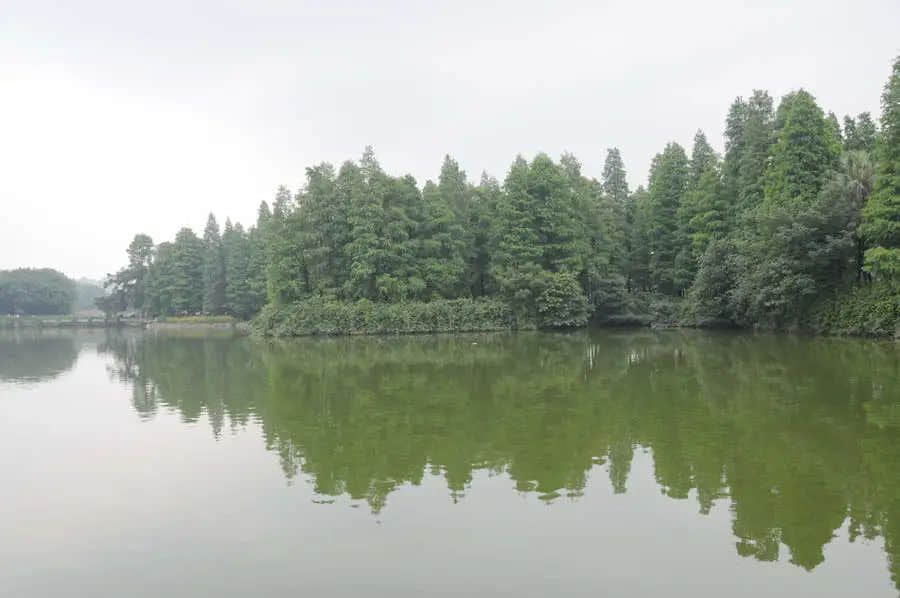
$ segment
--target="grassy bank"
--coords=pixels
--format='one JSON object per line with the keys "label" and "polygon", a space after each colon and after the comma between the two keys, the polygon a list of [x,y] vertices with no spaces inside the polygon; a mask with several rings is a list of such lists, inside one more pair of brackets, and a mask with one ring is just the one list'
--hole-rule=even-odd
{"label": "grassy bank", "polygon": [[533,323],[521,321],[505,302],[494,299],[461,299],[424,302],[376,303],[366,300],[347,302],[322,299],[312,299],[283,306],[266,306],[254,321],[254,329],[259,335],[279,337],[317,335],[437,333],[442,332],[474,332],[525,329],[534,329]]}

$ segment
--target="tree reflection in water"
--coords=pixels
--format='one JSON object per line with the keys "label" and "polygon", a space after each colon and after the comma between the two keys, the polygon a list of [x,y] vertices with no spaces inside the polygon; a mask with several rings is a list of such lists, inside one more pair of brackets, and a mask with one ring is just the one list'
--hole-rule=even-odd
{"label": "tree reflection in water", "polygon": [[896,344],[781,336],[648,331],[636,333],[521,334],[436,337],[311,339],[286,343],[112,335],[101,349],[114,355],[113,375],[132,384],[135,410],[143,417],[152,417],[159,405],[178,411],[186,422],[207,416],[216,438],[227,428],[235,432],[255,419],[262,427],[268,449],[276,453],[289,480],[306,473],[318,494],[364,499],[377,513],[398,485],[420,483],[427,470],[443,474],[454,501],[463,498],[476,470],[507,473],[518,491],[538,493],[544,501],[582,496],[589,473],[599,464],[607,468],[613,491],[625,494],[635,448],[651,451],[656,481],[664,495],[683,500],[694,490],[700,513],[709,513],[719,499],[729,498],[737,553],[766,561],[777,560],[784,545],[792,563],[811,570],[824,560],[823,548],[846,521],[852,539],[883,537],[894,582],[900,585],[900,377]]}

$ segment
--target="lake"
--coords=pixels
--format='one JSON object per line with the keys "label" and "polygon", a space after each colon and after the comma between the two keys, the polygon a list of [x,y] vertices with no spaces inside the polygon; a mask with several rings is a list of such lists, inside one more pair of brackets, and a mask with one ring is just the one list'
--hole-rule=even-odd
{"label": "lake", "polygon": [[643,330],[416,337],[311,339],[282,342],[101,331],[0,333],[0,597],[109,596],[553,596],[893,596],[900,586],[900,345],[888,342],[741,333]]}

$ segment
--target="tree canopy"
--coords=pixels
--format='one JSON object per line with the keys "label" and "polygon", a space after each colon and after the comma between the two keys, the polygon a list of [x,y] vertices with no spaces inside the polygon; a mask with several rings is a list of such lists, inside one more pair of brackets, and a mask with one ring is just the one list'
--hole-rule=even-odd
{"label": "tree canopy", "polygon": [[356,305],[363,317],[370,304],[495,299],[509,307],[517,326],[567,327],[584,325],[590,318],[606,319],[648,305],[643,297],[687,299],[692,317],[724,319],[747,325],[788,326],[806,323],[825,297],[851,293],[854,285],[896,285],[900,264],[900,59],[884,89],[880,129],[868,112],[838,119],[804,89],[787,93],[777,104],[764,89],[733,100],[724,123],[724,154],[720,157],[703,131],[696,132],[690,153],[673,141],[654,157],[646,184],[630,191],[623,158],[618,148],[607,149],[599,180],[585,176],[581,162],[571,154],[516,156],[501,182],[484,173],[475,184],[452,156],[445,155],[436,178],[421,185],[411,176],[386,173],[369,146],[358,161],[310,166],[298,191],[279,186],[271,203],[261,202],[256,223],[248,228],[226,219],[224,232],[210,213],[202,237],[183,227],[172,241],[155,245],[147,235],[137,235],[128,249],[128,265],[107,280],[118,303],[152,315],[208,313],[250,318],[266,305],[279,309],[301,309],[309,301]]}

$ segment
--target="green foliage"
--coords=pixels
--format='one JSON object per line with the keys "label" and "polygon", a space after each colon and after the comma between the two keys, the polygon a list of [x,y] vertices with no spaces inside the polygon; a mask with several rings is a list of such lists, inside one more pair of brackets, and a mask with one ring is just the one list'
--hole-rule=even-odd
{"label": "green foliage", "polygon": [[679,288],[684,289],[690,287],[695,275],[699,261],[710,241],[724,236],[728,229],[728,220],[727,207],[724,197],[719,169],[719,160],[702,131],[698,131],[695,136],[690,165],[690,179],[686,193],[677,211],[681,247],[676,258],[676,283]]}
{"label": "green foliage", "polygon": [[425,296],[429,298],[454,298],[467,294],[466,276],[468,248],[472,245],[467,238],[465,225],[471,192],[465,174],[450,156],[446,156],[442,166],[438,185],[427,181],[422,194],[424,211],[420,229],[421,235],[418,265],[420,273],[419,277],[425,284]]}
{"label": "green foliage", "polygon": [[874,150],[876,145],[877,132],[875,124],[868,112],[862,112],[855,119],[849,116],[844,116],[844,128],[843,143],[845,151],[865,151],[870,152]]}
{"label": "green foliage", "polygon": [[860,286],[851,286],[841,290],[836,296],[824,298],[812,313],[811,324],[817,330],[830,333],[869,336],[889,336],[900,337],[900,287],[889,281],[879,281],[870,285]]}
{"label": "green foliage", "polygon": [[742,239],[736,257],[736,271],[741,273],[733,293],[735,320],[741,324],[771,327],[788,327],[801,325],[807,310],[816,298],[839,284],[854,256],[855,246],[853,237],[854,213],[841,193],[824,193],[813,203],[799,201],[785,205],[763,205],[757,210],[754,229]]}
{"label": "green foliage", "polygon": [[689,281],[682,273],[681,263],[676,264],[677,257],[686,244],[683,230],[679,225],[678,211],[687,191],[690,175],[689,162],[683,148],[676,143],[669,143],[663,152],[655,156],[651,170],[649,192],[649,247],[650,251],[649,268],[650,281],[653,288],[664,294],[676,294],[684,289]]}
{"label": "green foliage", "polygon": [[801,90],[785,96],[779,106],[776,118],[776,142],[772,148],[771,157],[765,173],[765,201],[770,204],[787,204],[798,201],[809,202],[814,201],[823,183],[826,173],[837,165],[840,149],[837,141],[826,122],[823,111],[808,92]]}
{"label": "green foliage", "polygon": [[733,317],[730,293],[735,286],[737,277],[733,262],[735,251],[731,243],[724,239],[715,239],[708,244],[701,258],[697,275],[688,295],[688,303],[694,323],[699,323],[710,320],[726,320],[730,321]]}
{"label": "green foliage", "polygon": [[272,214],[267,223],[264,234],[264,245],[266,256],[267,301],[278,304],[283,304],[302,299],[306,294],[305,262],[298,233],[299,225],[299,214],[292,209],[292,200],[290,191],[285,186],[280,186],[275,197]]}
{"label": "green foliage", "polygon": [[107,314],[130,308],[144,312],[148,306],[148,290],[149,272],[153,257],[153,241],[147,234],[136,234],[127,249],[128,265],[114,274],[107,275],[104,285],[108,293],[108,297],[97,297],[95,302],[97,306]]}
{"label": "green foliage", "polygon": [[583,291],[576,278],[570,272],[555,272],[548,275],[542,291],[536,301],[536,308],[539,326],[543,328],[556,328],[579,327],[584,326],[588,319],[588,303]]}
{"label": "green foliage", "polygon": [[603,186],[603,191],[605,195],[618,204],[624,205],[629,195],[629,190],[624,162],[618,148],[611,148],[607,150],[607,154],[602,174]]}
{"label": "green foliage", "polygon": [[864,209],[861,232],[871,247],[866,253],[866,269],[876,275],[896,279],[900,278],[900,56],[894,62],[891,76],[884,89],[882,100],[881,133],[876,149],[876,176],[874,189]]}
{"label": "green foliage", "polygon": [[741,215],[753,209],[763,200],[763,179],[774,137],[774,117],[772,100],[766,91],[755,90],[748,102],[738,97],[731,106],[726,120],[725,143],[726,152],[723,167],[723,179],[724,193],[730,200],[730,205],[734,206],[734,218],[739,219]]}
{"label": "green foliage", "polygon": [[332,300],[320,297],[314,298],[284,306],[267,305],[254,321],[255,330],[262,335],[278,337],[312,335],[385,334],[457,332],[526,329],[535,327],[532,322],[520,320],[504,302],[494,299],[461,299],[449,300],[441,299],[425,302],[376,303],[364,298],[354,302]]}
{"label": "green foliage", "polygon": [[210,212],[204,232],[203,243],[203,269],[202,273],[203,289],[203,296],[202,305],[204,313],[217,315],[222,313],[225,307],[226,282],[225,277],[225,258],[222,239],[220,234],[219,227],[214,215]]}
{"label": "green foliage", "polygon": [[52,269],[23,269],[0,271],[0,314],[43,315],[65,314],[70,313],[76,298],[75,283],[62,273]]}
{"label": "green foliage", "polygon": [[249,319],[258,311],[263,303],[257,301],[252,288],[252,257],[253,249],[251,236],[246,233],[240,223],[232,225],[231,221],[227,220],[222,238],[225,282],[223,307],[226,312],[242,319]]}
{"label": "green foliage", "polygon": [[190,314],[202,311],[203,299],[203,286],[196,283],[202,282],[202,273],[204,261],[204,246],[202,240],[198,238],[190,228],[182,228],[177,234],[171,251],[172,267],[172,277],[170,293],[172,308],[176,314]]}
{"label": "green foliage", "polygon": [[[397,329],[431,329],[427,324],[400,325],[407,309],[418,322],[427,308],[389,308],[479,298],[501,303],[514,315],[511,322],[550,328],[582,326],[589,320],[695,324],[733,321],[745,326],[788,327],[809,325],[813,307],[849,286],[896,279],[900,270],[900,87],[897,64],[884,92],[881,135],[867,112],[844,120],[843,130],[832,112],[827,115],[803,89],[784,96],[775,112],[772,98],[762,89],[732,103],[725,122],[725,156],[721,161],[701,130],[696,133],[690,159],[678,143],[669,143],[652,161],[648,184],[630,193],[623,159],[617,148],[608,149],[600,181],[583,176],[581,163],[569,153],[555,161],[545,154],[515,158],[502,185],[485,173],[475,187],[454,159],[445,155],[438,178],[420,187],[412,177],[386,174],[369,146],[358,162],[346,161],[337,171],[327,162],[307,169],[305,185],[294,194],[280,186],[271,207],[262,201],[255,225],[247,230],[228,221],[222,236],[211,214],[202,241],[186,228],[172,241],[155,246],[146,235],[137,235],[128,250],[129,266],[107,280],[112,292],[100,300],[108,314],[130,308],[158,316],[206,312],[250,319],[268,303],[267,318],[293,318],[284,331],[381,330],[358,320],[360,310],[374,309]],[[327,318],[320,326],[309,318]]]}
{"label": "green foliage", "polygon": [[629,197],[626,206],[626,244],[625,273],[628,291],[632,293],[636,292],[647,291],[651,288],[649,267],[650,261],[650,195],[643,187],[638,187],[634,193]]}

